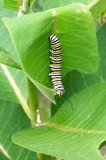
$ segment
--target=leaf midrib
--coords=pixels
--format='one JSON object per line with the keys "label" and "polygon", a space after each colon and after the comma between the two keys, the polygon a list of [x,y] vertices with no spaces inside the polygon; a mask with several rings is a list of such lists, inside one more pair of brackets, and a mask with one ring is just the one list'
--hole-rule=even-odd
{"label": "leaf midrib", "polygon": [[94,133],[99,134],[106,134],[106,131],[103,131],[99,130],[101,131],[97,130],[94,130],[90,129],[92,130],[82,129],[75,128],[67,127],[53,123],[47,122],[49,123],[42,123],[38,126],[44,126],[51,127],[62,130],[63,131],[69,131],[73,132],[86,133],[92,133],[96,134]]}

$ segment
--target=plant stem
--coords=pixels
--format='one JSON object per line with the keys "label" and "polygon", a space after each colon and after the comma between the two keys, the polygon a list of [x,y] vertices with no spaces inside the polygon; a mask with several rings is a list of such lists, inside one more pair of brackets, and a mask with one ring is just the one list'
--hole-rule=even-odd
{"label": "plant stem", "polygon": [[38,160],[47,160],[47,156],[46,155],[41,153],[37,153]]}
{"label": "plant stem", "polygon": [[30,4],[31,0],[23,0],[22,6],[20,6],[20,9],[18,13],[18,16],[21,16],[29,13],[30,8]]}
{"label": "plant stem", "polygon": [[[29,78],[27,78],[28,89],[29,97],[29,103],[31,115],[31,121],[32,127],[34,127],[37,121],[36,108],[37,110],[38,102],[38,94],[36,86],[33,84]],[[41,153],[37,153],[37,156],[39,160],[47,160],[47,156],[46,155]]]}
{"label": "plant stem", "polygon": [[23,5],[26,11],[29,11],[30,5],[30,1],[32,0],[23,0]]}
{"label": "plant stem", "polygon": [[88,7],[92,14],[94,18],[96,18],[102,13],[106,10],[106,0],[95,0],[89,4]]}
{"label": "plant stem", "polygon": [[29,103],[31,115],[31,119],[32,127],[35,126],[35,125],[37,121],[36,111],[38,104],[38,95],[36,86],[33,84],[29,78],[27,78],[28,87],[29,99]]}

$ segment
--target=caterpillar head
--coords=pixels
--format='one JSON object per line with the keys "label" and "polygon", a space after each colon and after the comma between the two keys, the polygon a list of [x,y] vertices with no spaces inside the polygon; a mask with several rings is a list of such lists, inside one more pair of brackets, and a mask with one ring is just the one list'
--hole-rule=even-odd
{"label": "caterpillar head", "polygon": [[56,90],[56,94],[58,97],[62,97],[64,95],[64,91],[62,90],[58,90],[57,92]]}

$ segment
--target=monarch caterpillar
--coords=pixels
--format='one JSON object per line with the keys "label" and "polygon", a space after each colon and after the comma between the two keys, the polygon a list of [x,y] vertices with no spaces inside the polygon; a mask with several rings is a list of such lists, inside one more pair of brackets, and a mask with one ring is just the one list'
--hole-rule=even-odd
{"label": "monarch caterpillar", "polygon": [[52,35],[49,37],[51,45],[50,51],[51,55],[50,56],[51,64],[49,65],[51,70],[51,73],[49,73],[50,78],[51,76],[53,88],[56,93],[56,95],[60,97],[63,96],[64,96],[64,92],[65,92],[62,82],[62,78],[61,71],[62,67],[61,65],[62,61],[62,57],[61,44],[59,38],[55,37],[57,36]]}

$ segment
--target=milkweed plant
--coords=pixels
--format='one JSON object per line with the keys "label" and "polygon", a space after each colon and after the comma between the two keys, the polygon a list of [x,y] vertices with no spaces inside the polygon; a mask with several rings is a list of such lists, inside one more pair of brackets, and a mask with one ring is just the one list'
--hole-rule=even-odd
{"label": "milkweed plant", "polygon": [[1,0],[0,3],[0,160],[85,160],[102,160],[106,158],[106,153],[105,149],[106,143],[106,0],[24,0]]}

